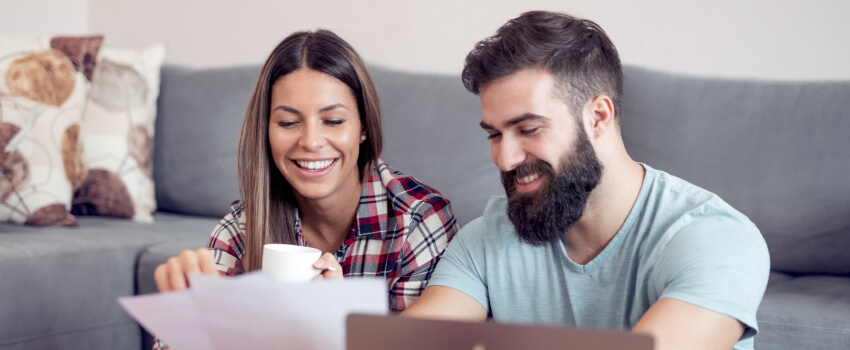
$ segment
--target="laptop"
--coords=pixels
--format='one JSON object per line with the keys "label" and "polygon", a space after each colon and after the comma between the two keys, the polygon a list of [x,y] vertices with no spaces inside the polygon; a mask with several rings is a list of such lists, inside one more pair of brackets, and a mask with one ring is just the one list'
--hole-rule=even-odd
{"label": "laptop", "polygon": [[490,322],[477,322],[419,319],[394,315],[386,316],[359,314],[350,314],[346,320],[346,350],[404,349],[409,350],[513,350],[517,349],[564,350],[653,350],[653,340],[649,335],[635,334],[622,331],[581,329],[569,327],[510,324]]}

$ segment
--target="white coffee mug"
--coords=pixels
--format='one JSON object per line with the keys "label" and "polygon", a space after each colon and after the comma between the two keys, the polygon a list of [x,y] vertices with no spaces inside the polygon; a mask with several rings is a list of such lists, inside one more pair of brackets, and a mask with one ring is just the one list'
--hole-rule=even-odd
{"label": "white coffee mug", "polygon": [[261,268],[263,272],[269,275],[274,279],[281,282],[308,282],[321,273],[321,270],[316,269],[312,266],[322,255],[320,250],[313,248],[287,244],[265,244],[263,249],[262,266]]}

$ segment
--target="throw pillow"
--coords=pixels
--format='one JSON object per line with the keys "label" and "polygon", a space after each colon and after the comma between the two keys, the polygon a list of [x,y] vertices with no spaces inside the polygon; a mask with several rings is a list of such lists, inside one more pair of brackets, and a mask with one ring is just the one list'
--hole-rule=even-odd
{"label": "throw pillow", "polygon": [[152,168],[152,152],[157,98],[159,94],[160,70],[166,53],[165,45],[157,44],[140,50],[109,48],[103,49],[96,65],[90,97],[83,119],[83,135],[82,139],[85,161],[88,167],[87,175],[75,192],[71,213],[79,215],[99,215],[128,218],[141,222],[152,222],[156,206]]}
{"label": "throw pillow", "polygon": [[84,37],[22,38],[0,38],[0,152],[0,220],[35,225],[54,225],[77,226],[75,218],[68,213],[74,188],[80,184],[86,173],[86,168],[81,159],[79,138],[81,120],[90,88],[90,82],[102,40],[101,36]]}

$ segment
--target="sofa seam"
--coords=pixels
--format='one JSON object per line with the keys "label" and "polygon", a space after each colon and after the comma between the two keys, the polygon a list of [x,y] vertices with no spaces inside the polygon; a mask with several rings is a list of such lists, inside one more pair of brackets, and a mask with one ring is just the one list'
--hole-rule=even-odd
{"label": "sofa seam", "polygon": [[96,326],[85,328],[61,331],[57,331],[48,333],[41,334],[24,338],[19,338],[4,342],[0,342],[0,345],[4,346],[24,343],[48,337],[64,335],[89,331],[107,328],[117,328],[117,327],[129,324],[136,325],[136,321],[125,322],[112,323]]}
{"label": "sofa seam", "polygon": [[836,333],[845,334],[850,334],[850,329],[834,328],[818,327],[799,325],[795,324],[766,322],[758,321],[760,328],[764,325],[768,325],[782,327],[792,329],[811,330],[828,331],[832,331]]}

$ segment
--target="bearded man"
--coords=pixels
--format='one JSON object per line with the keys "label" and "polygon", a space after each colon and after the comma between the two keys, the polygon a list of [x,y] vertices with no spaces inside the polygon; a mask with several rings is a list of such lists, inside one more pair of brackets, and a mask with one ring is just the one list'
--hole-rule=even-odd
{"label": "bearded man", "polygon": [[617,50],[600,26],[590,21],[552,12],[528,12],[502,26],[494,36],[479,42],[467,58],[462,77],[467,90],[479,95],[483,113],[481,127],[487,132],[494,162],[501,170],[506,196],[491,198],[482,217],[465,226],[447,248],[420,299],[403,314],[407,316],[483,320],[490,315],[497,321],[619,329],[652,334],[658,349],[753,349],[753,338],[758,332],[756,313],[767,284],[770,260],[763,238],[753,223],[714,194],[676,177],[630,159],[620,132],[621,104],[623,73]]}

